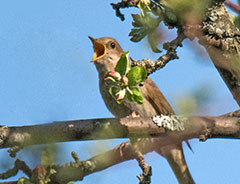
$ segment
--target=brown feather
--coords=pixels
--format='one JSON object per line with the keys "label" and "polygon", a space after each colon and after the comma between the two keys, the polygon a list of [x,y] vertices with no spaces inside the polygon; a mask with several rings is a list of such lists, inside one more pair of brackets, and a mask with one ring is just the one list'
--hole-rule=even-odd
{"label": "brown feather", "polygon": [[150,79],[152,78],[148,78],[144,83],[144,87],[145,86],[147,90],[146,97],[145,97],[152,105],[159,115],[160,114],[166,115],[169,114],[174,114],[174,112],[170,105],[155,83]]}

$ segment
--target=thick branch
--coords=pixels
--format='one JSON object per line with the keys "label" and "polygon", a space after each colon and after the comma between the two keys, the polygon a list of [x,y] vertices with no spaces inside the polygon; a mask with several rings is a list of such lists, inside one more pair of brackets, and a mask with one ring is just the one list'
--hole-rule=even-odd
{"label": "thick branch", "polygon": [[[146,133],[155,134],[162,132],[164,132],[164,128],[159,128],[153,123],[151,118],[124,118],[120,119],[110,118],[103,119],[93,119],[83,120],[67,121],[55,122],[46,124],[29,126],[14,127],[0,126],[0,148],[11,147],[17,145],[25,146],[39,144],[44,144],[54,142],[58,142],[86,140],[113,139],[111,138],[125,138],[133,136],[136,134],[140,137],[146,137]],[[144,135],[140,134],[144,133]]]}
{"label": "thick branch", "polygon": [[213,6],[209,8],[205,19],[202,24],[202,33],[197,32],[196,36],[199,38],[199,43],[203,45],[207,51],[212,61],[219,72],[221,76],[227,85],[237,103],[240,105],[240,33],[231,20],[223,3],[218,3]]}
{"label": "thick branch", "polygon": [[[137,137],[143,137],[156,136],[163,139],[160,146],[162,146],[178,142],[192,138],[196,138],[210,131],[209,135],[212,137],[239,138],[240,137],[239,124],[239,115],[236,110],[234,116],[230,114],[216,117],[194,116],[187,118],[175,118],[180,116],[170,115],[159,119],[158,125],[164,125],[164,127],[159,127],[154,123],[152,118],[117,118],[93,119],[83,120],[67,121],[55,122],[47,124],[16,127],[10,127],[2,126],[0,129],[0,135],[1,141],[0,148],[11,147],[17,145],[25,146],[37,144],[44,144],[54,142],[60,142],[82,140],[97,140],[101,139],[124,138],[136,136]],[[178,122],[175,129],[170,128]],[[182,126],[183,130],[180,130]]]}
{"label": "thick branch", "polygon": [[[1,147],[6,147],[18,144],[26,145],[35,144],[49,143],[48,138],[53,142],[81,140],[112,138],[120,138],[133,136],[146,137],[148,133],[157,138],[142,139],[136,143],[140,151],[144,154],[156,150],[158,153],[161,148],[180,143],[184,140],[192,138],[199,138],[204,141],[208,138],[216,138],[220,137],[227,138],[240,138],[240,110],[216,117],[206,117],[194,116],[187,119],[181,117],[179,118],[181,126],[175,126],[178,127],[183,127],[183,131],[170,131],[167,124],[171,118],[176,125],[176,116],[170,116],[166,123],[166,117],[158,118],[157,122],[153,123],[153,118],[141,118],[103,119],[83,120],[59,122],[49,123],[51,124],[29,126],[17,127],[1,127],[0,133],[0,137],[4,138]],[[52,166],[58,172],[53,176],[52,181],[57,181],[60,183],[64,183],[68,181],[74,181],[83,179],[83,177],[90,174],[127,160],[136,158],[136,152],[130,143],[124,143],[114,149],[82,162],[77,159],[76,158],[74,163],[70,163],[63,166]],[[159,127],[154,123],[167,125],[163,127]],[[183,173],[182,177],[184,182],[185,175]],[[180,170],[180,174],[185,172]]]}
{"label": "thick branch", "polygon": [[[159,138],[143,139],[137,143],[140,150],[143,154],[154,151],[160,152],[156,149],[177,142],[179,137],[201,137],[202,140],[206,140],[208,137],[212,138],[217,137],[236,138],[240,138],[240,111],[236,111],[222,116],[216,117],[193,117],[189,118],[189,124],[186,126],[184,131],[189,131],[189,134],[178,136],[174,133],[169,133],[167,137],[166,136],[162,136]],[[83,165],[87,163],[88,167],[83,169],[82,172],[79,172],[82,178],[85,176],[93,173],[107,168],[122,162],[128,160],[136,158],[135,152],[130,142],[126,142],[115,148],[111,150],[82,162]],[[186,176],[187,172],[186,173],[187,168],[185,168],[185,171],[179,171],[182,183],[191,183],[192,181],[189,182],[184,179],[191,178],[191,176]],[[183,158],[178,161],[184,160]],[[171,168],[176,168],[175,166]]]}

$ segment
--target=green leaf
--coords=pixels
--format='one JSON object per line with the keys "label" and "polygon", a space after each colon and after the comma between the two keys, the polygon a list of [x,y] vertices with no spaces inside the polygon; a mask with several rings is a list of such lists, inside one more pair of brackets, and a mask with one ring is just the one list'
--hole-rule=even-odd
{"label": "green leaf", "polygon": [[113,91],[112,87],[110,89],[109,87],[109,92],[112,96],[113,95]]}
{"label": "green leaf", "polygon": [[128,100],[129,100],[135,103],[141,104],[143,103],[143,99],[142,94],[139,88],[135,87],[134,87],[130,88],[130,89],[132,93],[132,95],[127,89],[126,97],[127,95]]}
{"label": "green leaf", "polygon": [[167,25],[176,25],[178,21],[178,17],[177,16],[175,12],[174,14],[174,11],[172,9],[168,8],[165,9],[164,19],[164,23]]}
{"label": "green leaf", "polygon": [[145,79],[146,81],[147,75],[146,69],[142,66],[136,66],[134,67],[129,71],[127,75],[128,81],[129,86],[135,86],[139,83],[143,82]]}
{"label": "green leaf", "polygon": [[148,34],[148,43],[150,44],[152,51],[158,53],[163,52],[159,49],[157,48],[159,47],[157,47],[159,43],[158,38],[159,36],[157,32],[155,31],[151,32],[153,33]]}
{"label": "green leaf", "polygon": [[133,36],[132,37],[130,40],[134,42],[138,42],[142,40],[147,34],[147,29],[143,27],[136,29],[131,29],[131,33],[130,31],[129,36]]}
{"label": "green leaf", "polygon": [[132,23],[133,26],[136,27],[142,27],[143,23],[141,16],[137,14],[132,14],[132,17],[134,21]]}
{"label": "green leaf", "polygon": [[119,73],[121,74],[119,75],[124,75],[131,69],[131,65],[128,58],[129,51],[127,51],[123,53],[115,68],[115,71]]}
{"label": "green leaf", "polygon": [[31,184],[30,180],[25,177],[21,177],[21,179],[20,177],[17,183],[18,184]]}
{"label": "green leaf", "polygon": [[[146,35],[150,34],[155,31],[155,30],[158,26],[162,20],[162,16],[159,15],[157,18],[153,17],[150,13],[144,12],[146,11],[141,11],[146,13],[141,13],[141,15],[136,14],[132,14],[133,20],[132,24],[133,26],[130,33],[129,32],[129,36],[131,36],[131,38],[130,40],[134,42],[138,42],[142,40]],[[156,50],[159,50],[157,49],[153,48]]]}

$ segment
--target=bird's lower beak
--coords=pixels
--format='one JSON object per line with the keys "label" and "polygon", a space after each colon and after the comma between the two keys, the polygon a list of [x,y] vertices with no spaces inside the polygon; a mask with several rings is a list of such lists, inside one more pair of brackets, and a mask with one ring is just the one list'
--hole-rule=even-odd
{"label": "bird's lower beak", "polygon": [[94,54],[92,59],[91,61],[93,62],[102,57],[105,53],[105,47],[104,45],[100,43],[95,39],[90,36],[87,37],[92,41],[92,42],[94,50]]}

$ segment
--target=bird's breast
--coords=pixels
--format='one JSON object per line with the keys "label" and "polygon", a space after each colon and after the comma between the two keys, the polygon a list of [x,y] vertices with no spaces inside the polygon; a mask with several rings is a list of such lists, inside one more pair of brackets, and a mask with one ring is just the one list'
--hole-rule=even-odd
{"label": "bird's breast", "polygon": [[131,114],[131,110],[124,105],[123,103],[119,104],[118,104],[109,92],[109,88],[105,85],[104,81],[99,81],[100,92],[106,106],[113,115],[117,117],[123,117],[127,116]]}
{"label": "bird's breast", "polygon": [[[100,80],[99,81],[100,92],[105,103],[105,104],[109,110],[114,116],[119,117],[123,117],[131,115],[132,112],[134,112],[143,117],[149,117],[157,114],[156,110],[154,108],[150,102],[146,99],[144,95],[143,96],[143,104],[137,104],[132,102],[125,98],[120,105],[116,101],[109,92],[109,88],[106,85],[104,79]],[[144,86],[139,89],[143,92],[141,93],[145,93],[145,91]]]}

